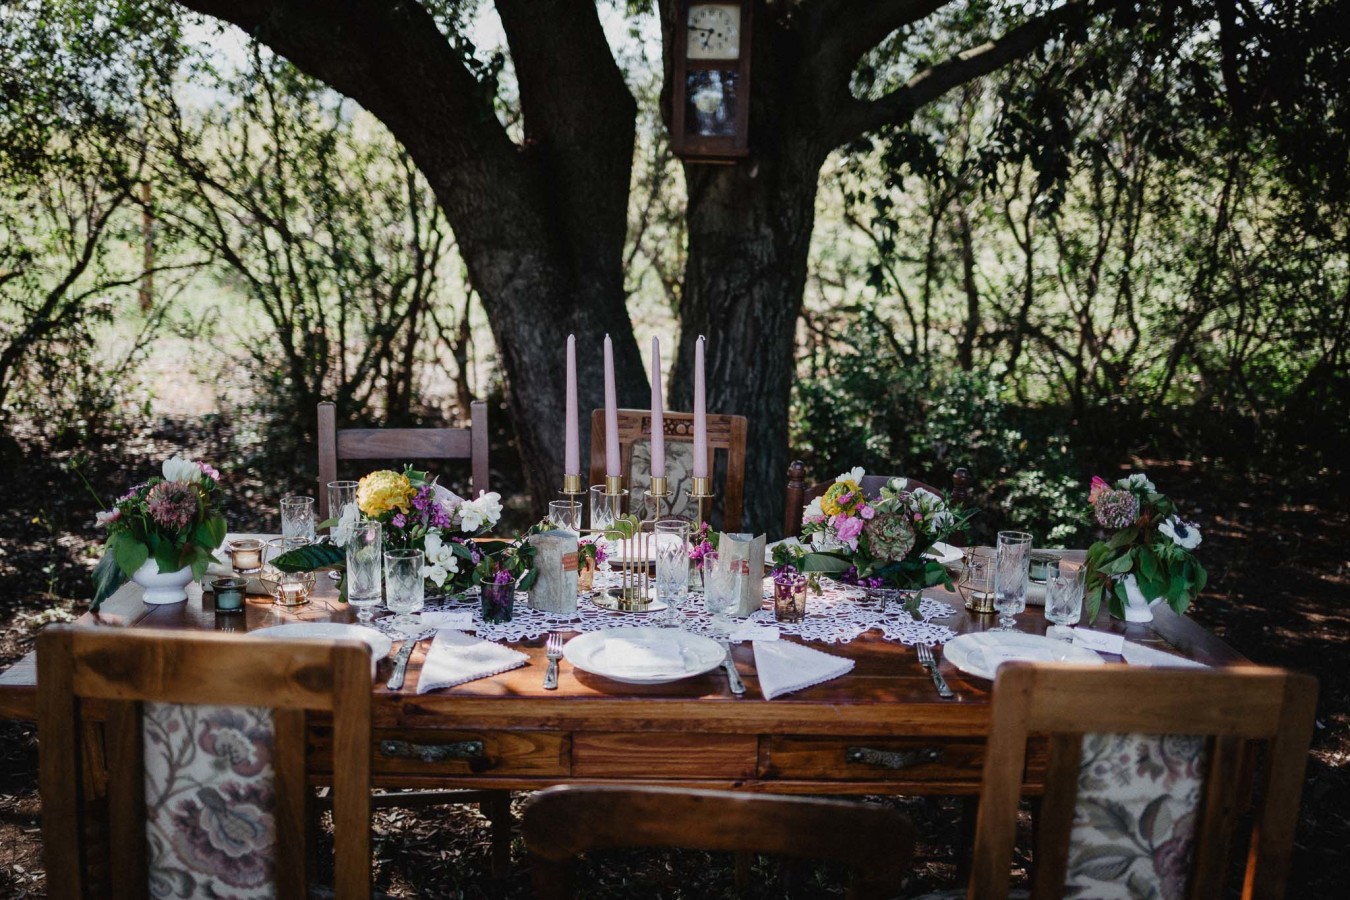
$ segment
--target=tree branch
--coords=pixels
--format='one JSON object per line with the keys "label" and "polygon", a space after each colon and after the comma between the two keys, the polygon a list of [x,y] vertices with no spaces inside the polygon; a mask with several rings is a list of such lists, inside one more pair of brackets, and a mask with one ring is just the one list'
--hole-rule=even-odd
{"label": "tree branch", "polygon": [[1063,5],[1012,29],[999,38],[966,50],[913,76],[905,85],[874,101],[850,99],[836,116],[834,130],[838,143],[843,143],[867,132],[888,124],[906,121],[920,108],[958,86],[991,73],[1032,53],[1065,31],[1067,26],[1084,20],[1098,5],[1094,0],[1071,0]]}
{"label": "tree branch", "polygon": [[836,0],[823,5],[820,13],[822,39],[818,56],[835,76],[841,76],[847,81],[860,57],[898,29],[927,17],[954,0]]}

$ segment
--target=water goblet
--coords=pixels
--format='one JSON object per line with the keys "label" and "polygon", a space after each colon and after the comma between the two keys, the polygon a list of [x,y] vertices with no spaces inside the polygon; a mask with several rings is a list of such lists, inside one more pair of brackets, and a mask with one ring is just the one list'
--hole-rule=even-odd
{"label": "water goblet", "polygon": [[[335,523],[330,527],[330,539],[336,543],[338,533],[337,524],[349,507],[355,509],[357,505],[357,491],[360,484],[355,481],[340,480],[328,482],[326,486],[328,503],[329,519]],[[341,575],[335,570],[330,570],[329,575],[336,581]]]}
{"label": "water goblet", "polygon": [[[590,504],[591,530],[601,532],[612,527],[617,517],[622,514],[629,493],[625,488],[617,495],[605,494],[605,485],[594,485],[589,488]],[[605,546],[608,558],[606,565],[608,570],[613,571],[614,546],[619,542],[609,540],[601,534],[595,538]]]}
{"label": "water goblet", "polygon": [[582,515],[582,505],[579,501],[571,500],[555,500],[549,502],[549,521],[555,528],[579,534],[581,529]]}
{"label": "water goblet", "polygon": [[681,621],[682,615],[678,606],[687,598],[689,578],[689,521],[677,518],[665,518],[657,521],[654,525],[653,538],[656,550],[656,577],[657,599],[668,606],[656,624],[665,626],[675,626]]}
{"label": "water goblet", "polygon": [[997,534],[995,567],[994,604],[999,614],[999,631],[1015,631],[1015,616],[1025,610],[1029,581],[1030,552],[1032,537],[1028,532],[1004,531]]}
{"label": "water goblet", "polygon": [[291,494],[283,497],[280,504],[282,531],[282,538],[287,547],[293,548],[315,542],[315,527],[314,498]]}
{"label": "water goblet", "polygon": [[382,600],[382,525],[378,520],[360,520],[345,546],[346,556],[347,598],[350,605],[357,609],[359,623],[370,623],[373,618],[373,608]]}
{"label": "water goblet", "polygon": [[1070,568],[1062,563],[1059,572],[1047,578],[1045,614],[1047,619],[1055,624],[1047,630],[1047,636],[1064,640],[1073,640],[1072,627],[1080,622],[1085,588],[1083,567]]}
{"label": "water goblet", "polygon": [[388,609],[397,614],[391,623],[397,629],[410,636],[421,632],[421,619],[413,614],[422,610],[424,603],[424,578],[423,571],[425,560],[423,551],[418,550],[401,549],[386,551],[384,555],[385,599]]}
{"label": "water goblet", "polygon": [[727,614],[736,606],[742,592],[748,564],[743,560],[733,559],[713,551],[706,551],[703,557],[704,608],[712,614],[712,632],[720,637],[730,633],[732,624]]}

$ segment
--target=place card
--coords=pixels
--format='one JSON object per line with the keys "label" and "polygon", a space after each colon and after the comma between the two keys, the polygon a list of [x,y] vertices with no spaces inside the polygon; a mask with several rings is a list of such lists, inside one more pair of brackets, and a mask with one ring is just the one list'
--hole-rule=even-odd
{"label": "place card", "polygon": [[450,611],[423,612],[421,616],[423,623],[427,626],[438,629],[453,629],[463,631],[474,629],[473,614],[472,610],[455,610]]}
{"label": "place card", "polygon": [[729,639],[737,642],[748,641],[774,641],[779,639],[781,633],[777,627],[771,626],[745,625],[732,630],[729,635]]}
{"label": "place card", "polygon": [[1118,655],[1122,654],[1124,643],[1123,635],[1102,632],[1081,628],[1073,628],[1073,644],[1097,651]]}

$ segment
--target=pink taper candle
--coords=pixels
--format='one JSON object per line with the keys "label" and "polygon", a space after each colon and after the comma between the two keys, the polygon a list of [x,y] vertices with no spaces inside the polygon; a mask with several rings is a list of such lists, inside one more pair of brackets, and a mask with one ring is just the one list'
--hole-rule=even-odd
{"label": "pink taper candle", "polygon": [[606,476],[617,477],[621,476],[615,379],[611,338],[607,334],[603,344],[605,388],[606,471]]}
{"label": "pink taper candle", "polygon": [[575,336],[569,334],[566,345],[566,410],[564,474],[574,475],[580,474],[579,455],[578,411],[576,371]]}
{"label": "pink taper candle", "polygon": [[701,336],[696,340],[695,353],[694,383],[693,462],[693,477],[704,478],[708,477],[705,383],[704,362],[704,350],[705,338]]}
{"label": "pink taper candle", "polygon": [[654,337],[652,341],[651,384],[651,477],[665,477],[664,415],[662,391],[661,363],[659,339]]}

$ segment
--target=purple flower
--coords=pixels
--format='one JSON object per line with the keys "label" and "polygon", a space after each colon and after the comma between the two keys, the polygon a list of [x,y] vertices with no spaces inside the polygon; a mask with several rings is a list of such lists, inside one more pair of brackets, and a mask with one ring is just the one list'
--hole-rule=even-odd
{"label": "purple flower", "polygon": [[494,576],[493,583],[497,585],[508,585],[513,583],[514,579],[511,573],[505,569],[499,569]]}
{"label": "purple flower", "polygon": [[402,513],[396,513],[390,523],[397,528],[404,528],[407,523],[407,517]]}
{"label": "purple flower", "polygon": [[1110,529],[1123,529],[1133,525],[1139,513],[1139,499],[1132,491],[1120,489],[1102,491],[1095,504],[1095,513],[1097,521],[1102,527]]}
{"label": "purple flower", "polygon": [[147,509],[153,521],[162,528],[171,531],[181,531],[193,522],[198,510],[198,496],[194,485],[182,482],[160,482],[152,487],[146,497]]}

